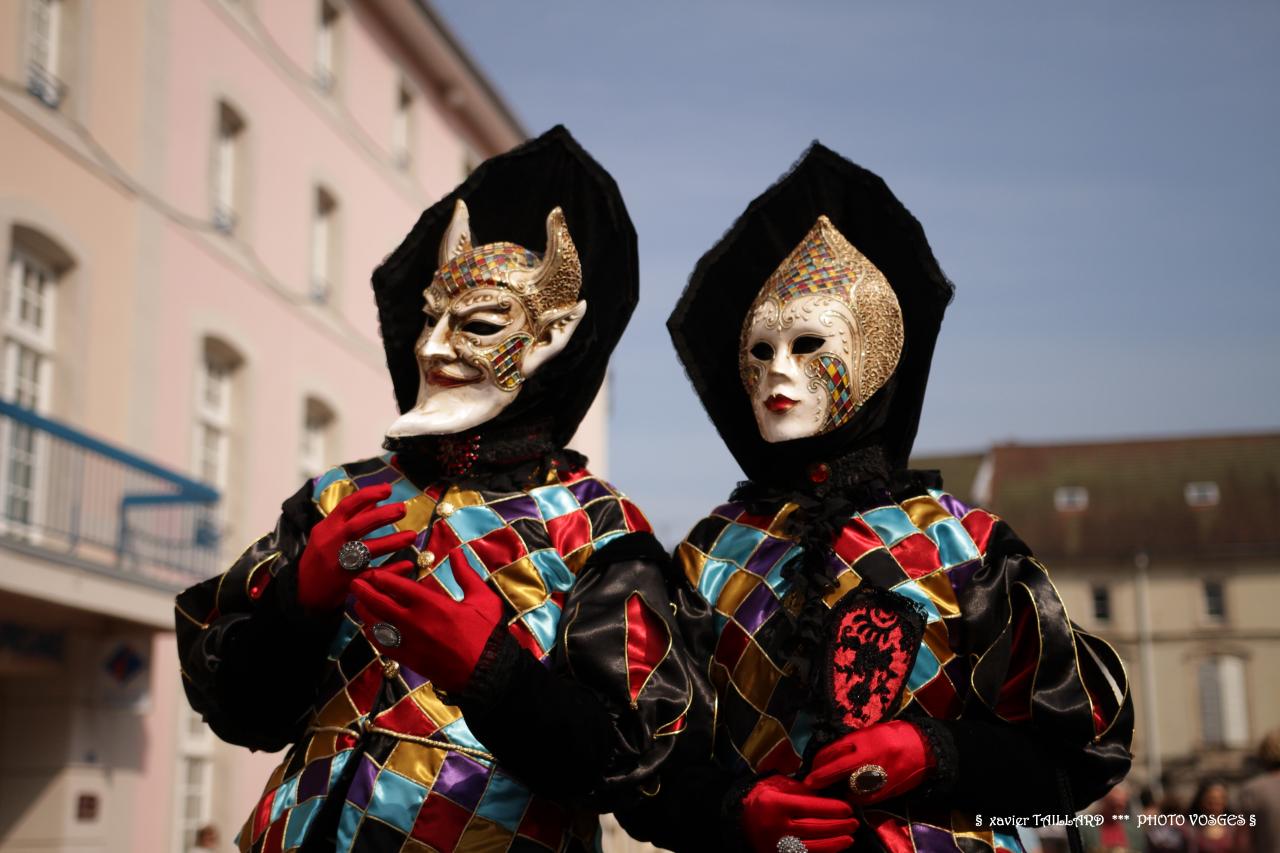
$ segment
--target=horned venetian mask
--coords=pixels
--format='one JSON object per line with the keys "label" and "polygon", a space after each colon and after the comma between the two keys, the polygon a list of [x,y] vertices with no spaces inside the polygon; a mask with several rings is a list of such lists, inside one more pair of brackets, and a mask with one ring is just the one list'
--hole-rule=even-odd
{"label": "horned venetian mask", "polygon": [[472,428],[490,420],[516,399],[524,382],[546,362],[563,350],[585,313],[586,303],[577,299],[582,281],[581,265],[560,208],[553,209],[546,219],[547,249],[542,257],[516,244],[501,241],[473,248],[466,205],[459,200],[440,247],[438,268],[424,293],[426,321],[415,348],[421,378],[416,405],[391,425],[388,436],[448,435]]}
{"label": "horned venetian mask", "polygon": [[896,368],[904,340],[900,306],[885,276],[834,227],[825,214],[770,276],[746,315],[741,337],[739,368],[761,435],[770,444],[827,433],[848,422],[871,395],[884,385]]}

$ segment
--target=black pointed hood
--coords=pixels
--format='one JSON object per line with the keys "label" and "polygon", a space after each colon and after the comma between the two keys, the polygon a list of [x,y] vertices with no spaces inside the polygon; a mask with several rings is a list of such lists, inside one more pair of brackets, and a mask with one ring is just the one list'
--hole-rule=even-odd
{"label": "black pointed hood", "polygon": [[457,188],[425,211],[401,245],[374,271],[372,281],[386,357],[401,413],[414,407],[420,378],[413,348],[424,326],[424,292],[437,267],[439,245],[459,198],[469,208],[471,232],[478,243],[512,242],[538,253],[545,251],[547,214],[560,206],[582,263],[582,283],[579,298],[587,301],[586,313],[565,349],[527,380],[517,399],[494,419],[467,433],[497,434],[526,423],[545,425],[557,447],[568,443],[604,380],[609,357],[622,334],[638,300],[638,262],[635,231],[614,180],[576,141],[565,128],[558,125],[537,138],[484,162]]}
{"label": "black pointed hood", "polygon": [[[865,448],[882,447],[891,468],[905,468],[916,433],[936,337],[953,289],[934,257],[921,226],[880,178],[815,141],[789,173],[756,198],[717,244],[701,257],[667,324],[678,354],[712,422],[750,480],[777,485],[790,484],[814,462],[838,460]],[[904,345],[895,374],[848,423],[824,435],[772,444],[761,437],[738,371],[739,335],[746,313],[767,278],[825,213],[837,229],[883,272],[895,292],[903,313]]]}

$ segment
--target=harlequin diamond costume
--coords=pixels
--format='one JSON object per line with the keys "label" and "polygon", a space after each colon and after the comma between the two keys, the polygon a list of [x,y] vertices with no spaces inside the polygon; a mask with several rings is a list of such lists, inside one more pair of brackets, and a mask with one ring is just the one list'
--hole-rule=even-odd
{"label": "harlequin diamond costume", "polygon": [[363,851],[584,850],[597,847],[597,815],[658,786],[657,771],[698,707],[666,593],[665,558],[640,511],[564,447],[601,385],[607,360],[638,298],[635,235],[614,183],[561,127],[484,164],[455,192],[425,212],[405,241],[373,275],[383,339],[402,416],[388,429],[387,454],[333,468],[286,500],[276,529],[251,545],[227,573],[180,594],[177,621],[185,687],[191,703],[223,739],[259,750],[288,749],[238,838],[242,851],[319,850]]}
{"label": "harlequin diamond costume", "polygon": [[1109,646],[1072,625],[1046,570],[1005,522],[946,493],[936,473],[907,470],[937,331],[953,289],[938,267],[919,224],[878,178],[816,143],[791,173],[753,202],[725,237],[702,258],[668,324],[681,359],[718,431],[749,478],[729,500],[697,524],[676,550],[692,602],[682,608],[693,652],[709,674],[718,698],[713,766],[698,766],[624,818],[629,829],[673,849],[964,851],[1021,849],[1011,829],[990,829],[990,816],[1067,813],[1096,799],[1129,769],[1132,714],[1123,667]]}

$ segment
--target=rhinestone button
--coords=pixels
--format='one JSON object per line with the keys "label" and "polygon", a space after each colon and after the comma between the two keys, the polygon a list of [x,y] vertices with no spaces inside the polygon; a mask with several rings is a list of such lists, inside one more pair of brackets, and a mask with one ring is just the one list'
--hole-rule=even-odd
{"label": "rhinestone button", "polygon": [[452,514],[455,508],[452,503],[446,500],[447,501],[442,501],[438,504],[437,509],[438,514],[442,517],[447,517]]}
{"label": "rhinestone button", "polygon": [[419,553],[417,560],[417,565],[420,570],[429,570],[434,567],[436,557],[431,550],[426,550]]}

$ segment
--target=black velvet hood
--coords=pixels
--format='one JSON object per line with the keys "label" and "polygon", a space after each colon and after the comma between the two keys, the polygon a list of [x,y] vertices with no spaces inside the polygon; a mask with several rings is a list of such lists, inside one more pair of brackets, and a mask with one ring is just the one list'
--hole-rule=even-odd
{"label": "black velvet hood", "polygon": [[[881,448],[891,469],[905,469],[917,429],[936,337],[954,288],[938,266],[921,226],[878,176],[856,165],[815,141],[791,170],[749,205],[723,238],[700,259],[667,324],[677,353],[714,425],[746,475],[760,484],[791,485],[812,463],[838,460],[863,450]],[[903,313],[904,346],[895,374],[846,425],[823,435],[772,444],[761,438],[738,369],[739,334],[746,312],[767,278],[805,236],[822,214],[884,273],[896,294]]]}
{"label": "black velvet hood", "polygon": [[578,144],[565,127],[558,125],[537,138],[484,162],[457,188],[425,211],[399,247],[374,271],[372,281],[386,357],[400,412],[414,407],[420,378],[413,348],[424,326],[424,291],[437,268],[438,248],[458,198],[469,207],[471,232],[477,245],[509,240],[539,254],[545,250],[547,214],[560,206],[581,260],[583,279],[579,297],[587,302],[587,311],[565,349],[527,380],[515,401],[494,419],[466,433],[484,436],[508,435],[529,423],[549,432],[550,443],[561,447],[569,441],[603,383],[610,355],[621,336],[638,300],[638,262],[635,232],[614,179]]}

